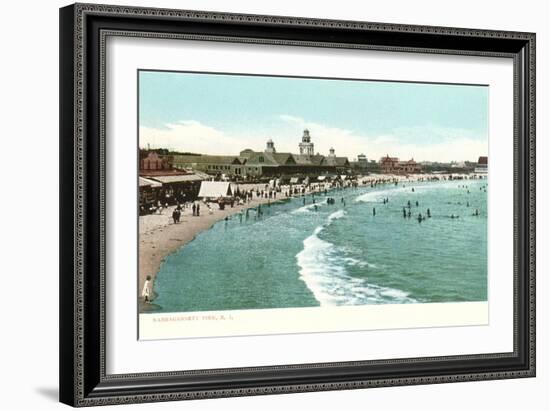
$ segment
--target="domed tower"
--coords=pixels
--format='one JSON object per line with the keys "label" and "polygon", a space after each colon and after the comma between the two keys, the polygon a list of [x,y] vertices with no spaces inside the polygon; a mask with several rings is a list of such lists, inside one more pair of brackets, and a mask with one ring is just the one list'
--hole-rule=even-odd
{"label": "domed tower", "polygon": [[311,139],[308,128],[303,131],[302,141],[299,145],[299,148],[300,154],[311,155],[315,154],[314,153],[314,145],[311,141]]}
{"label": "domed tower", "polygon": [[329,154],[328,157],[335,157],[335,149],[331,147],[329,150]]}
{"label": "domed tower", "polygon": [[272,139],[269,139],[266,144],[266,147],[265,152],[268,153],[275,153],[276,151],[275,147],[274,146],[274,141],[273,143]]}

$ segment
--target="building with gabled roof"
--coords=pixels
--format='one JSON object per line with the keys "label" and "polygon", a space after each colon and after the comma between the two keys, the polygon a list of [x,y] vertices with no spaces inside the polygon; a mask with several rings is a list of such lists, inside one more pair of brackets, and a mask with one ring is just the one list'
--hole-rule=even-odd
{"label": "building with gabled roof", "polygon": [[243,164],[241,160],[238,156],[214,155],[205,155],[200,154],[196,155],[173,155],[173,166],[178,169],[189,169],[201,171],[213,175],[232,175],[236,174],[239,175]]}
{"label": "building with gabled roof", "polygon": [[336,172],[343,172],[350,169],[351,165],[347,157],[340,157],[335,155],[335,148],[330,148],[328,157],[324,157],[324,165],[336,167]]}
{"label": "building with gabled roof", "polygon": [[334,148],[330,149],[328,156],[313,153],[314,147],[309,130],[305,129],[299,147],[300,155],[288,152],[277,152],[274,142],[271,138],[267,140],[265,150],[256,152],[248,147],[235,156],[194,154],[177,154],[172,156],[171,160],[174,168],[178,170],[190,170],[202,172],[219,177],[265,177],[288,175],[309,175],[335,173],[341,174],[349,171],[351,167],[347,157],[336,157]]}
{"label": "building with gabled roof", "polygon": [[422,170],[422,166],[413,159],[405,161],[399,161],[399,158],[387,155],[381,158],[379,162],[381,172],[387,174],[405,174],[420,173]]}
{"label": "building with gabled roof", "polygon": [[477,164],[474,170],[475,173],[484,174],[488,173],[488,157],[486,156],[479,156]]}

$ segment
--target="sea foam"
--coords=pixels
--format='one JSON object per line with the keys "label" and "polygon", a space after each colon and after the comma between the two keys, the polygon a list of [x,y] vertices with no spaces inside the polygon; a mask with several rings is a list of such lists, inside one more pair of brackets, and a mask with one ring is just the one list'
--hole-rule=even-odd
{"label": "sea foam", "polygon": [[393,188],[381,190],[375,190],[364,193],[355,198],[355,202],[378,202],[385,198],[390,198],[395,195],[407,191],[411,191],[411,187],[400,187],[396,188]]}
{"label": "sea foam", "polygon": [[[408,191],[413,196],[419,193],[424,193],[435,190],[448,189],[455,188],[462,183],[455,181],[448,181],[446,182],[434,182],[413,184],[409,183],[404,187],[401,185],[388,188],[379,189],[372,189],[372,190],[362,194],[355,198],[355,202],[378,202],[385,198],[391,198],[391,197]],[[415,191],[412,191],[413,187]]]}
{"label": "sea foam", "polygon": [[333,244],[320,238],[319,234],[327,227],[335,221],[342,218],[346,215],[344,210],[339,210],[329,215],[325,223],[315,228],[314,233],[303,241],[303,249],[296,255],[297,263],[299,267],[300,278],[312,293],[321,306],[356,305],[374,303],[408,303],[417,301],[407,296],[406,292],[400,290],[369,284],[366,279],[351,277],[346,270],[346,264],[355,264],[371,266],[367,263],[341,256],[341,251]]}
{"label": "sea foam", "polygon": [[314,209],[316,205],[318,208],[323,206],[326,205],[326,202],[322,201],[321,202],[313,204],[309,204],[301,207],[291,212],[292,214],[296,214],[312,212]]}

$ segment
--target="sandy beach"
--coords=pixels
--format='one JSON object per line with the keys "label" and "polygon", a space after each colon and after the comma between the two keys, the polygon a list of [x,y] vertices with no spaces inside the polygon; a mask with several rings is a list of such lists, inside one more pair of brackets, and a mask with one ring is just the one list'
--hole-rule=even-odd
{"label": "sandy beach", "polygon": [[[200,201],[200,216],[194,216],[190,205],[182,210],[179,224],[174,224],[172,216],[175,206],[164,208],[160,214],[152,214],[139,217],[139,282],[138,295],[140,303],[140,312],[151,310],[149,305],[145,304],[141,295],[146,278],[151,276],[152,292],[151,300],[155,300],[154,282],[163,260],[172,253],[194,239],[199,233],[212,227],[216,222],[221,221],[226,217],[234,215],[243,210],[256,207],[261,204],[273,203],[285,200],[286,196],[279,192],[276,198],[262,198],[255,195],[248,203],[241,205],[234,204],[234,208],[227,204],[224,210],[220,210],[216,203],[210,203],[212,214],[204,202]],[[239,184],[240,190],[264,189],[266,185],[252,184]],[[317,186],[315,190],[309,190],[306,194],[310,194],[319,190]]]}
{"label": "sandy beach", "polygon": [[[224,210],[220,210],[216,203],[211,203],[211,213],[205,203],[200,202],[200,216],[193,216],[190,204],[182,210],[181,218],[179,224],[173,224],[172,213],[175,206],[164,208],[160,214],[152,214],[139,217],[139,283],[138,294],[140,305],[140,313],[154,310],[155,289],[154,284],[156,275],[159,271],[163,261],[166,257],[194,239],[198,234],[208,229],[218,222],[247,209],[256,207],[261,204],[271,203],[286,200],[284,186],[282,192],[277,192],[277,197],[271,199],[254,196],[250,202],[242,205],[235,203],[234,208],[227,204]],[[410,182],[419,181],[434,177],[434,175],[385,175],[379,174],[360,177],[358,181],[360,185],[365,185],[375,181],[389,181]],[[152,304],[145,304],[141,295],[147,275],[151,277],[152,288],[151,293]],[[240,191],[255,189],[264,189],[265,185],[253,184],[239,184]],[[324,184],[318,184],[305,193],[307,195],[324,190]],[[449,175],[437,175],[437,177],[446,179]]]}

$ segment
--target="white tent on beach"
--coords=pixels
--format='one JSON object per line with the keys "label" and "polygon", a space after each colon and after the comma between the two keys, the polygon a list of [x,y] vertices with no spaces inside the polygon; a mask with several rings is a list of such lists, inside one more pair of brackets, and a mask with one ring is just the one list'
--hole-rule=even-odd
{"label": "white tent on beach", "polygon": [[206,200],[217,199],[220,197],[225,198],[233,196],[233,190],[229,182],[220,182],[206,181],[202,181],[199,192],[198,197]]}

